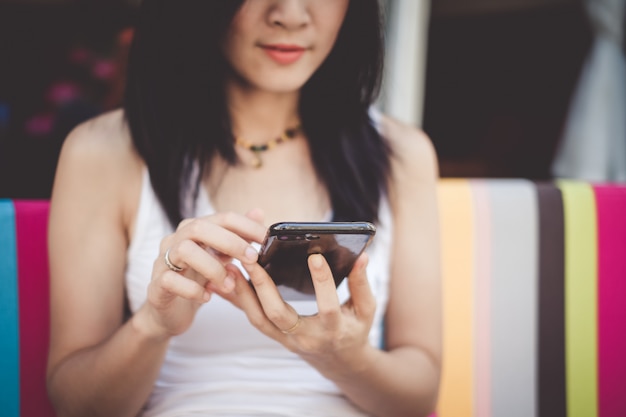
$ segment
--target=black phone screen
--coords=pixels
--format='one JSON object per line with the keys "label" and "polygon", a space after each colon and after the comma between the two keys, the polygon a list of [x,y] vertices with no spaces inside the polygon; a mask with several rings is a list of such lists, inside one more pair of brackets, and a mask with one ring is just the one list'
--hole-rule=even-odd
{"label": "black phone screen", "polygon": [[325,222],[321,223],[278,223],[271,226],[261,248],[258,261],[265,269],[276,284],[286,286],[306,295],[315,293],[307,261],[308,256],[312,254],[322,254],[327,261],[333,274],[335,285],[338,286],[349,273],[358,257],[371,241],[375,233],[375,228],[370,222]]}

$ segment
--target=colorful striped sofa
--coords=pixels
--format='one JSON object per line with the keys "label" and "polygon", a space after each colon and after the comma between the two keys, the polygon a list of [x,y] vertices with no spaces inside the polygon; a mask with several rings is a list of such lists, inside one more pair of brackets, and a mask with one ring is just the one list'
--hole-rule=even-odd
{"label": "colorful striped sofa", "polygon": [[[439,190],[442,237],[442,266],[444,297],[444,356],[441,392],[437,417],[626,417],[626,185],[598,185],[571,181],[538,183],[520,179],[442,179]],[[0,409],[3,416],[47,417],[54,415],[46,398],[44,377],[48,331],[48,276],[45,234],[49,202],[0,200],[0,324],[4,335],[0,340]]]}
{"label": "colorful striped sofa", "polygon": [[44,417],[55,416],[47,398],[45,383],[45,372],[49,331],[49,301],[48,264],[46,234],[48,215],[48,201],[22,201],[0,200],[0,330],[2,334],[0,340],[0,415],[7,417]]}
{"label": "colorful striped sofa", "polygon": [[580,182],[535,183],[524,180],[443,180],[440,187],[440,208],[442,229],[444,304],[444,357],[441,393],[438,411],[438,417],[626,417],[626,185],[593,185]]}

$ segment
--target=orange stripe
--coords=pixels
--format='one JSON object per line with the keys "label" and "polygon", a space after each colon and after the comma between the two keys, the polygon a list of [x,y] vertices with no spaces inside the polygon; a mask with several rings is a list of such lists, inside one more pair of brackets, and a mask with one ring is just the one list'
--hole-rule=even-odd
{"label": "orange stripe", "polygon": [[458,179],[444,179],[439,182],[439,198],[441,226],[442,252],[443,314],[443,355],[441,387],[437,413],[439,417],[471,417],[473,413],[473,361],[474,353],[472,336],[474,309],[473,296],[474,292],[473,283],[474,217],[470,185],[468,180]]}

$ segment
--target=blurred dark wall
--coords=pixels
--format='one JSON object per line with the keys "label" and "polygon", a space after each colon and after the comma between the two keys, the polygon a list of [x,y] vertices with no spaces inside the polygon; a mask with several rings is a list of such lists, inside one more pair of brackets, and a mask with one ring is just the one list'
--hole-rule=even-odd
{"label": "blurred dark wall", "polygon": [[119,78],[118,58],[121,32],[133,24],[135,9],[122,2],[112,1],[78,1],[61,3],[0,2],[0,197],[21,198],[49,198],[57,159],[62,142],[71,129],[81,122],[113,106],[116,99],[114,95]]}
{"label": "blurred dark wall", "polygon": [[591,31],[581,3],[575,1],[563,2],[544,7],[517,7],[513,10],[494,6],[491,11],[471,13],[470,0],[463,4],[464,13],[438,13],[435,0],[429,34],[423,128],[431,137],[439,154],[442,176],[522,177],[536,179],[550,178],[550,167],[565,119],[570,99],[591,44]]}
{"label": "blurred dark wall", "polygon": [[[556,145],[561,132],[569,101],[591,41],[591,33],[584,13],[578,1],[567,1],[550,6],[470,13],[468,3],[463,2],[464,13],[441,13],[435,0],[429,30],[424,128],[433,140],[440,158],[442,176],[547,178]],[[120,92],[123,51],[120,47],[122,33],[134,23],[136,8],[123,1],[68,1],[62,4],[32,4],[24,1],[0,2],[0,198],[49,198],[59,150],[68,132],[81,121],[117,105]],[[113,61],[115,74],[105,73]]]}

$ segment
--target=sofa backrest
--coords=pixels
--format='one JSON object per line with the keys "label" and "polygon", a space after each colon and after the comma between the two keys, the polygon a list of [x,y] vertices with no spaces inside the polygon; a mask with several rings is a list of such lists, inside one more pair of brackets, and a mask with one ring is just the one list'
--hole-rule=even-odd
{"label": "sofa backrest", "polygon": [[444,302],[444,352],[442,382],[438,411],[439,417],[533,417],[626,417],[626,189],[626,185],[594,185],[582,182],[537,183],[521,179],[461,180],[442,180],[439,188],[442,235],[442,271]]}
{"label": "sofa backrest", "polygon": [[[442,179],[439,186],[440,212],[442,236],[442,272],[444,327],[443,373],[437,415],[442,417],[625,417],[626,411],[626,185],[594,185],[582,182],[538,183],[520,179]],[[54,413],[47,399],[45,387],[45,367],[48,338],[48,263],[46,247],[48,201],[0,200],[0,327],[4,333],[0,340],[0,409],[5,417],[53,417]]]}
{"label": "sofa backrest", "polygon": [[46,417],[54,415],[46,393],[45,371],[47,356],[49,329],[49,294],[47,245],[46,236],[49,206],[48,201],[42,200],[38,201],[0,200],[0,330],[2,334],[0,341],[0,414],[6,417]]}

